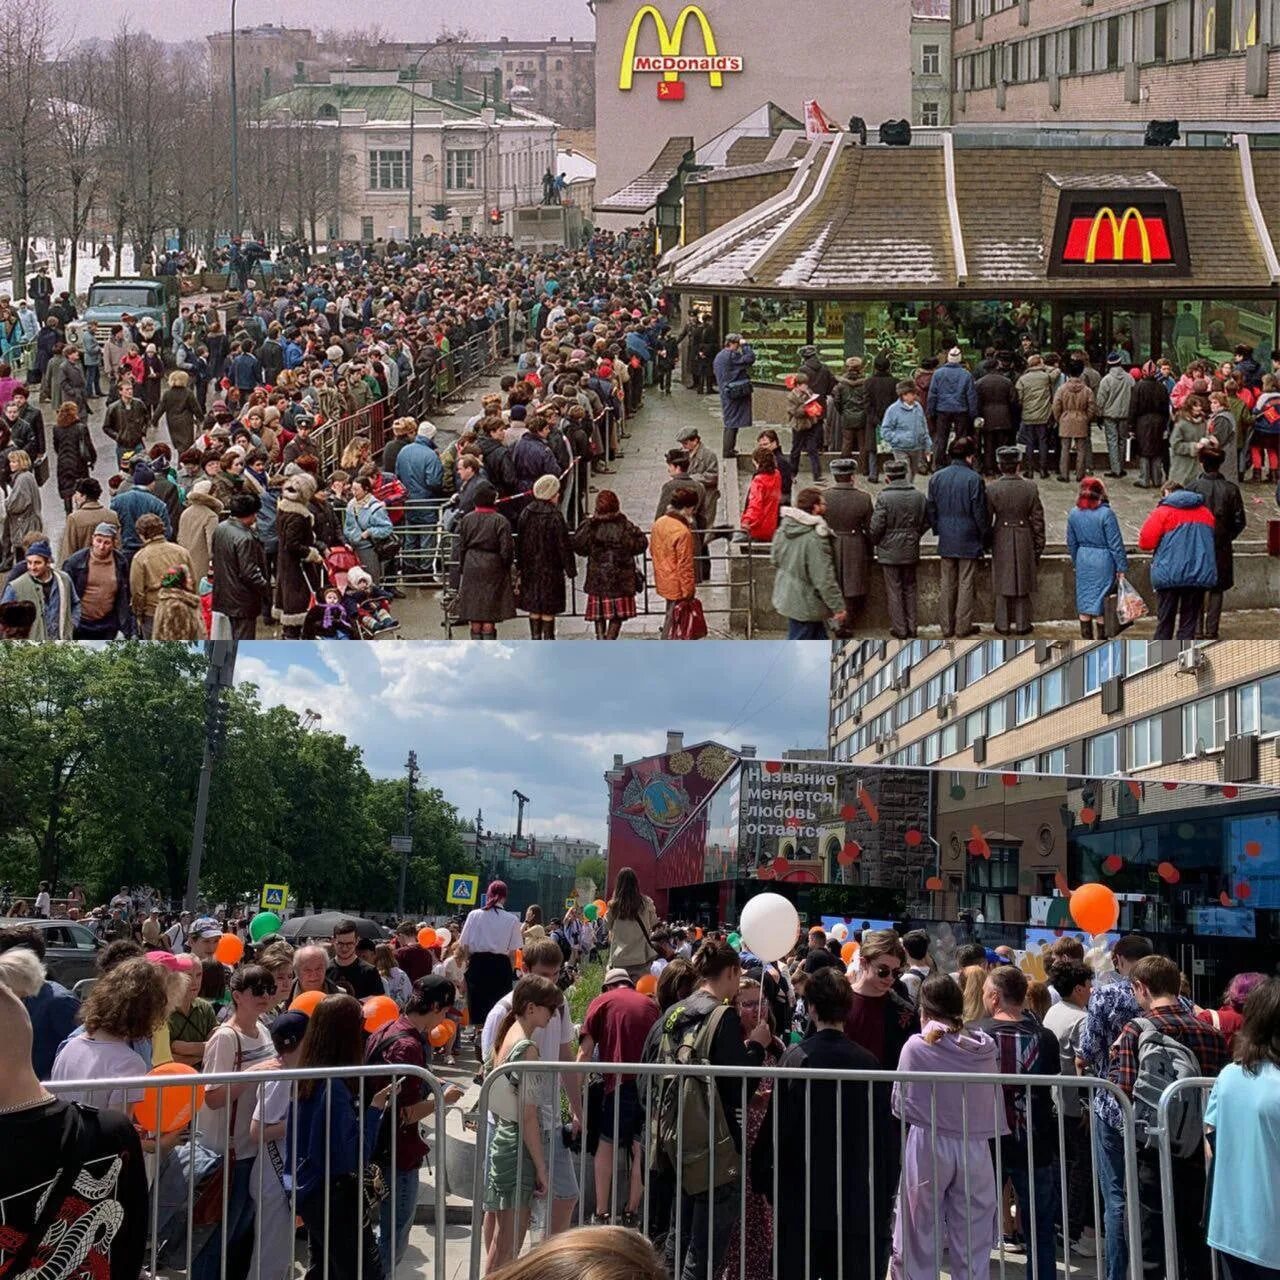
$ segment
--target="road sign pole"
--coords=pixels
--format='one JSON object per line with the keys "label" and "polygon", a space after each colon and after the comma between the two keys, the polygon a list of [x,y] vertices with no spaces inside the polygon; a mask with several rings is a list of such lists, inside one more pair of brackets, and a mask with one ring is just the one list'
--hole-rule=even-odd
{"label": "road sign pole", "polygon": [[414,818],[414,790],[418,775],[416,753],[411,750],[406,761],[407,779],[403,833],[404,840],[401,847],[397,902],[397,915],[399,920],[404,920],[407,870],[408,857],[412,849],[413,824]]}

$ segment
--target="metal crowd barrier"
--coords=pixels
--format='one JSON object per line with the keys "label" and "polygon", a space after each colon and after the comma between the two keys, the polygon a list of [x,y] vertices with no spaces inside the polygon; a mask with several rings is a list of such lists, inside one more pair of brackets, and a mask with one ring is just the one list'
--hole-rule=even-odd
{"label": "metal crowd barrier", "polygon": [[[1189,1224],[1181,1220],[1175,1197],[1175,1183],[1179,1176],[1175,1163],[1182,1164],[1192,1160],[1208,1162],[1207,1149],[1185,1161],[1174,1156],[1172,1149],[1172,1134],[1169,1120],[1170,1108],[1178,1093],[1193,1089],[1201,1090],[1206,1097],[1215,1082],[1212,1078],[1199,1077],[1180,1080],[1169,1085],[1162,1094],[1158,1104],[1156,1128],[1149,1131],[1150,1143],[1155,1146],[1160,1176],[1161,1212],[1165,1266],[1165,1280],[1203,1280],[1200,1276],[1185,1274],[1181,1265],[1181,1251],[1178,1238],[1179,1231],[1189,1226],[1198,1233],[1201,1229],[1199,1219]],[[1210,1269],[1213,1280],[1219,1280],[1218,1252],[1210,1250]]]}
{"label": "metal crowd barrier", "polygon": [[[960,1141],[966,1149],[961,1206],[969,1206],[971,1181],[980,1175],[969,1144],[970,1091],[988,1086],[1001,1092],[992,1103],[1003,1114],[1006,1088],[1021,1092],[1025,1115],[1030,1115],[1033,1095],[1048,1089],[1060,1104],[1065,1077],[737,1067],[699,1065],[570,1063],[520,1062],[489,1073],[481,1089],[478,1107],[469,1277],[479,1280],[488,1243],[483,1211],[490,1096],[504,1076],[517,1085],[516,1149],[525,1150],[525,1108],[538,1102],[536,1077],[560,1076],[551,1091],[553,1122],[545,1156],[547,1180],[544,1222],[550,1225],[557,1160],[574,1160],[578,1194],[573,1220],[621,1222],[619,1185],[627,1176],[628,1155],[609,1143],[610,1192],[607,1206],[588,1198],[588,1110],[583,1089],[585,1127],[578,1155],[560,1149],[561,1091],[566,1077],[618,1077],[618,1086],[605,1096],[603,1110],[613,1109],[612,1134],[618,1134],[622,1108],[622,1077],[636,1077],[643,1118],[640,1125],[642,1196],[634,1225],[665,1251],[669,1271],[679,1277],[685,1248],[702,1243],[691,1239],[695,1219],[705,1218],[707,1280],[734,1273],[746,1280],[748,1247],[747,1224],[761,1225],[764,1211],[747,1195],[752,1155],[739,1153],[737,1174],[718,1190],[688,1196],[683,1189],[685,1090],[679,1090],[676,1123],[678,1142],[673,1170],[662,1172],[649,1164],[649,1126],[662,1080],[692,1078],[711,1090],[724,1080],[739,1081],[742,1128],[749,1130],[748,1110],[759,1089],[771,1090],[766,1121],[761,1121],[756,1142],[768,1132],[772,1140],[769,1266],[773,1280],[883,1280],[889,1259],[894,1203],[918,1185],[931,1186],[932,1278],[955,1271],[955,1258],[944,1272],[943,1215],[937,1176],[912,1184],[907,1160],[909,1123],[898,1112],[896,1145],[886,1150],[894,1124],[887,1111],[890,1086],[908,1084],[931,1085],[928,1147],[913,1154],[938,1160],[938,1085],[962,1085]],[[1019,1224],[1026,1238],[1026,1280],[1051,1280],[1036,1273],[1031,1257],[1039,1232],[1054,1233],[1054,1274],[1105,1277],[1098,1184],[1093,1177],[1092,1205],[1096,1234],[1092,1269],[1072,1258],[1068,1184],[1068,1159],[1088,1137],[1068,1139],[1062,1107],[1056,1104],[1055,1221],[1037,1222],[1035,1130],[1027,1127],[1026,1160],[1029,1218]],[[1131,1103],[1114,1083],[1094,1078],[1071,1078],[1071,1087],[1092,1121],[1092,1099],[1099,1090],[1115,1096],[1123,1117],[1128,1273],[1135,1280],[1143,1275],[1137,1187],[1137,1159]],[[780,1186],[780,1089],[804,1087],[804,1186]],[[816,1140],[834,1143],[835,1224],[814,1216],[813,1145]],[[996,1221],[985,1228],[992,1240],[992,1272],[1004,1280],[1011,1261],[999,1225],[1003,1193],[1011,1169],[1004,1166],[1000,1141],[985,1143],[993,1164]],[[821,1104],[837,1107],[844,1121],[820,1136],[812,1124],[816,1085]],[[834,1227],[835,1266],[813,1258],[815,1230]],[[514,1200],[518,1206],[527,1187],[522,1161],[517,1161]],[[973,1256],[974,1216],[965,1212],[966,1263]],[[866,1235],[867,1259],[845,1255],[858,1235]],[[716,1187],[715,1144],[707,1144],[708,1184]],[[779,1247],[783,1233],[792,1245],[803,1240],[804,1261]],[[737,1239],[737,1267],[726,1267],[724,1255]],[[922,1280],[918,1260],[903,1271],[908,1280]],[[845,1152],[846,1126],[861,1150]],[[1066,1247],[1059,1259],[1056,1235],[1059,1222]],[[865,1098],[865,1140],[857,1133]],[[511,1260],[505,1256],[488,1260],[495,1266]],[[846,1198],[858,1211],[846,1217]],[[752,1198],[764,1191],[752,1185]]]}
{"label": "metal crowd barrier", "polygon": [[[158,1102],[172,1089],[193,1099],[194,1087],[241,1086],[236,1108],[260,1106],[269,1084],[283,1082],[290,1086],[285,1157],[265,1138],[266,1123],[258,1125],[248,1194],[254,1202],[253,1255],[246,1274],[242,1256],[238,1272],[248,1280],[293,1280],[299,1256],[297,1225],[301,1220],[309,1235],[307,1277],[329,1280],[337,1219],[331,1215],[334,1180],[326,1166],[322,1215],[311,1222],[300,1216],[297,1194],[298,1143],[288,1140],[295,1132],[300,1081],[346,1079],[357,1098],[359,1133],[357,1176],[363,1185],[367,1170],[379,1161],[364,1159],[370,1077],[386,1082],[415,1078],[435,1102],[430,1153],[436,1162],[434,1180],[433,1272],[435,1280],[446,1280],[445,1085],[426,1069],[390,1063],[337,1069],[285,1069],[187,1075],[129,1077],[49,1083],[45,1088],[101,1107],[109,1093],[127,1089],[135,1102],[144,1093],[159,1089]],[[232,1109],[229,1099],[219,1110],[210,1109],[208,1102],[174,1133],[146,1140],[149,1206],[145,1274],[153,1279],[182,1270],[195,1280],[226,1280],[229,1271],[227,1208],[233,1204],[232,1169],[247,1161],[245,1155],[230,1163],[219,1155],[228,1149]],[[388,1215],[390,1270],[369,1276],[394,1280],[415,1270],[396,1260],[394,1243],[399,1228],[394,1179],[400,1126],[392,1125],[387,1160],[381,1164],[389,1194],[380,1207]],[[194,1222],[196,1201],[212,1179],[221,1176],[221,1211],[219,1224],[201,1227]],[[365,1228],[354,1245],[354,1269],[334,1263],[335,1280],[365,1280]],[[333,1089],[326,1093],[325,1135],[327,1152],[332,1155]],[[288,1235],[288,1263],[284,1267],[281,1241],[263,1233],[270,1230]],[[264,1267],[264,1241],[282,1251]],[[216,1273],[201,1256],[208,1250],[216,1251]],[[322,1242],[319,1259],[310,1246],[317,1238]],[[374,1220],[381,1241],[381,1219]]]}

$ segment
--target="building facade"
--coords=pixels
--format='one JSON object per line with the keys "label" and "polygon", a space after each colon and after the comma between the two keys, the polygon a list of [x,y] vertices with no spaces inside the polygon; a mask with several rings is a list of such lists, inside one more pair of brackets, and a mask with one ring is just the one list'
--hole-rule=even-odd
{"label": "building facade", "polygon": [[[543,174],[555,164],[557,127],[552,120],[506,102],[499,95],[478,93],[457,82],[433,83],[405,80],[397,70],[349,68],[330,71],[321,83],[299,83],[263,102],[257,128],[284,131],[306,130],[332,151],[330,190],[325,190],[323,233],[328,238],[371,240],[444,229],[478,233],[501,230],[506,211],[541,203]],[[411,181],[413,215],[409,226]]]}
{"label": "building facade", "polygon": [[1101,124],[1140,133],[1148,120],[1178,119],[1184,134],[1214,142],[1239,129],[1275,133],[1280,86],[1280,2],[1269,0],[1095,0],[1083,5],[1077,0],[953,0],[953,121],[959,126],[1039,125],[1046,131]]}
{"label": "building facade", "polygon": [[577,878],[575,869],[584,858],[598,856],[601,848],[597,842],[561,835],[522,835],[473,830],[460,832],[461,839],[481,869],[482,886],[493,880],[501,880],[508,885],[508,909],[522,913],[530,905],[540,905],[546,922],[560,915],[567,903],[574,899]]}
{"label": "building facade", "polygon": [[911,70],[912,125],[926,127],[943,126],[951,124],[951,0],[913,0],[911,12]]}

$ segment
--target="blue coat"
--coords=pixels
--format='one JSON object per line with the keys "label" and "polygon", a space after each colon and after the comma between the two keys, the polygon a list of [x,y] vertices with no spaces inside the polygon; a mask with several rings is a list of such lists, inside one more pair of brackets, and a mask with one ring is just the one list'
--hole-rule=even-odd
{"label": "blue coat", "polygon": [[395,468],[396,477],[403,484],[410,499],[417,501],[439,498],[442,494],[443,480],[443,465],[435,451],[423,440],[415,439],[401,449],[396,459]]}
{"label": "blue coat", "polygon": [[962,365],[947,363],[935,370],[929,384],[927,403],[927,412],[932,415],[938,412],[955,413],[967,413],[972,417],[978,413],[978,398],[973,377]]}
{"label": "blue coat", "polygon": [[739,429],[750,427],[753,423],[752,412],[752,398],[749,394],[737,399],[727,397],[724,389],[729,383],[748,378],[750,367],[755,361],[755,354],[749,345],[745,343],[735,351],[723,347],[714,357],[713,370],[719,393],[724,428]]}
{"label": "blue coat", "polygon": [[1067,520],[1067,548],[1074,564],[1076,583],[1076,606],[1079,616],[1103,617],[1105,597],[1114,590],[1116,574],[1128,572],[1127,554],[1118,520],[1110,506],[1105,503],[1097,508],[1072,507]]}
{"label": "blue coat", "polygon": [[983,478],[962,460],[956,460],[931,477],[928,488],[926,510],[929,525],[937,535],[939,555],[946,558],[978,559],[982,557],[991,522],[990,508]]}
{"label": "blue coat", "polygon": [[1179,490],[1165,496],[1145,522],[1139,537],[1139,545],[1153,551],[1150,569],[1151,584],[1156,591],[1189,588],[1213,589],[1218,582],[1215,542],[1215,521],[1201,494],[1191,490]]}
{"label": "blue coat", "polygon": [[918,402],[908,407],[900,398],[892,404],[885,413],[879,428],[881,442],[886,448],[905,452],[927,450],[931,447],[925,414]]}
{"label": "blue coat", "polygon": [[152,493],[136,485],[117,493],[110,501],[110,508],[119,515],[121,523],[121,546],[126,551],[135,551],[143,545],[135,530],[136,520],[144,514],[155,514],[162,519],[166,539],[172,539],[173,530],[167,505]]}

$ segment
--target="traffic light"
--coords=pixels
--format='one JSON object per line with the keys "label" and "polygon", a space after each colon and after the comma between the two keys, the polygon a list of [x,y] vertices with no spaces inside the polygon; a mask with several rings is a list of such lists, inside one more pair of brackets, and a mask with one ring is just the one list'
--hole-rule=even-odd
{"label": "traffic light", "polygon": [[218,756],[224,747],[231,710],[222,697],[222,691],[219,686],[211,685],[205,689],[205,721],[206,743],[211,756]]}
{"label": "traffic light", "polygon": [[501,223],[502,217],[501,210],[497,207],[492,207],[489,212],[489,219],[490,223],[496,225]]}

